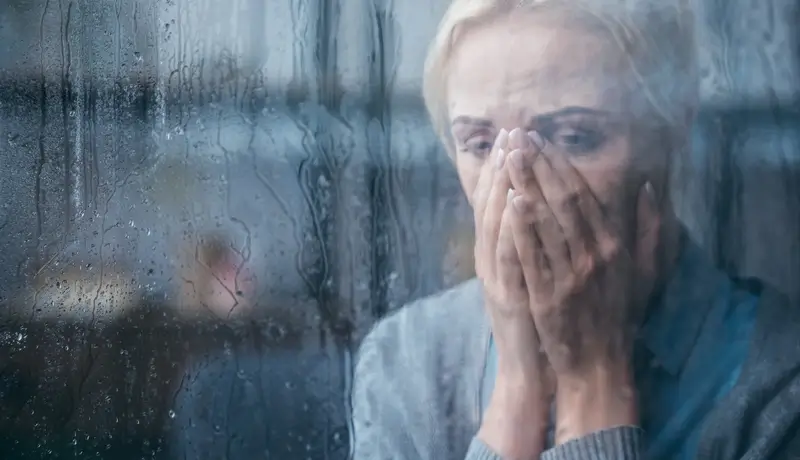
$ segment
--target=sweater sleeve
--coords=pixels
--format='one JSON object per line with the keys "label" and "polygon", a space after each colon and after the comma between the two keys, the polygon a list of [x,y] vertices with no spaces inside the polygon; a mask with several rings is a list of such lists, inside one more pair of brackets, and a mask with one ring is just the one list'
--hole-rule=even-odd
{"label": "sweater sleeve", "polygon": [[[382,320],[362,341],[354,369],[354,376],[351,398],[352,419],[351,460],[504,460],[496,452],[476,438],[470,439],[476,427],[465,429],[461,438],[462,428],[453,430],[469,416],[462,410],[454,410],[452,396],[462,390],[452,388],[460,380],[458,371],[454,374],[444,371],[456,363],[463,365],[462,359],[444,359],[435,351],[445,346],[439,333],[429,327],[439,319],[405,310]],[[588,460],[612,458],[616,460],[636,460],[640,459],[641,431],[634,427],[619,427],[591,434],[545,451],[542,460]],[[457,330],[457,318],[446,317],[449,325]]]}
{"label": "sweater sleeve", "polygon": [[592,433],[556,446],[544,452],[541,457],[542,460],[599,460],[604,459],[627,460],[636,460],[643,458],[642,443],[643,434],[640,428],[632,426],[620,426]]}
{"label": "sweater sleeve", "polygon": [[503,460],[501,456],[492,451],[488,446],[476,437],[472,441],[469,447],[465,460]]}
{"label": "sweater sleeve", "polygon": [[[542,453],[541,460],[603,460],[607,459],[622,460],[637,460],[642,458],[641,446],[642,442],[642,433],[640,428],[629,426],[623,426],[596,432],[554,447]],[[492,451],[489,447],[477,438],[473,438],[466,460],[503,460],[501,456]]]}

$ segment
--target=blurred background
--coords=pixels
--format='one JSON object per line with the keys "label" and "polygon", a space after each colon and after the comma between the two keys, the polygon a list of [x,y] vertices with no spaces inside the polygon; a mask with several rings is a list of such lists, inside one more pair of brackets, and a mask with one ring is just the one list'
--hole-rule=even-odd
{"label": "blurred background", "polygon": [[[0,11],[0,459],[59,458],[214,458],[345,459],[348,454],[348,395],[354,351],[375,320],[408,302],[473,276],[471,218],[453,170],[429,126],[419,93],[425,49],[448,2],[439,0],[1,0]],[[798,300],[800,293],[800,7],[795,0],[694,0],[702,73],[702,108],[692,155],[684,159],[676,175],[675,200],[687,225],[720,266],[740,276],[759,276]]]}

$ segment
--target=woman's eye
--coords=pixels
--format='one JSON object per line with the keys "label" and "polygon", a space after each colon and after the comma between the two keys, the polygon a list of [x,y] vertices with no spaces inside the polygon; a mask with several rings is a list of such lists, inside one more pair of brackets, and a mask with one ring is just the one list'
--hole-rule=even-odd
{"label": "woman's eye", "polygon": [[494,144],[490,141],[485,139],[477,139],[479,140],[469,141],[465,144],[467,150],[472,153],[479,156],[485,156],[489,154]]}
{"label": "woman's eye", "polygon": [[598,148],[602,143],[603,138],[601,134],[595,131],[586,130],[568,129],[561,129],[555,130],[550,137],[551,142],[557,146],[566,150],[571,153],[588,153]]}

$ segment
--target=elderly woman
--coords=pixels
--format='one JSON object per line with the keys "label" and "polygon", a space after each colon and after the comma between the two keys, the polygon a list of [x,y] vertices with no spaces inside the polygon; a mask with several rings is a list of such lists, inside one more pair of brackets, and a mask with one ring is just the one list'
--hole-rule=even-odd
{"label": "elderly woman", "polygon": [[683,458],[746,459],[796,458],[800,449],[800,320],[779,295],[756,281],[735,280],[718,271],[686,234],[670,205],[668,185],[675,158],[686,151],[697,89],[690,16],[685,6],[668,2],[564,0],[454,0],[442,21],[425,66],[425,99],[435,127],[452,158],[475,215],[477,279],[407,307],[381,322],[362,342],[352,395],[354,459],[588,459]]}

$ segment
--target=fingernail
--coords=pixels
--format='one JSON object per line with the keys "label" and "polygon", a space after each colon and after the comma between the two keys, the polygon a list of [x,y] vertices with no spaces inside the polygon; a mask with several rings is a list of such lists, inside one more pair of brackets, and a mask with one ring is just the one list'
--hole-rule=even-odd
{"label": "fingernail", "polygon": [[509,134],[507,130],[503,129],[501,129],[498,134],[496,141],[496,146],[499,148],[505,149],[507,146]]}
{"label": "fingernail", "polygon": [[496,154],[495,165],[498,170],[502,168],[505,162],[505,153],[504,149],[500,148],[497,152]]}
{"label": "fingernail", "polygon": [[652,206],[657,206],[658,202],[654,188],[651,183],[650,181],[647,181],[644,186],[644,191],[647,195],[647,198]]}
{"label": "fingernail", "polygon": [[507,204],[512,202],[513,198],[514,200],[515,194],[514,189],[509,189],[507,195]]}
{"label": "fingernail", "polygon": [[545,142],[541,135],[536,131],[531,131],[527,133],[529,137],[533,143],[533,144],[537,146],[540,150],[544,148],[545,144]]}
{"label": "fingernail", "polygon": [[516,129],[512,130],[509,136],[509,140],[513,147],[518,149],[527,147],[529,143],[529,139],[525,135],[522,129],[518,128],[514,128]]}

